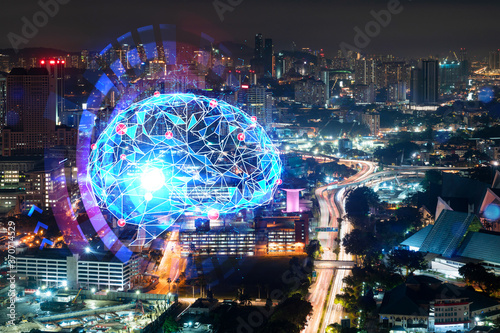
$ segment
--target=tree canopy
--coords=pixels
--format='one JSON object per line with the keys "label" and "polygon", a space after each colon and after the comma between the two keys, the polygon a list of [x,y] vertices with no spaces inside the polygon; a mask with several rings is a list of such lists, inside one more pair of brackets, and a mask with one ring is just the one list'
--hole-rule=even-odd
{"label": "tree canopy", "polygon": [[493,273],[488,271],[485,267],[480,264],[472,263],[468,263],[460,268],[459,269],[459,273],[464,279],[467,284],[472,285],[476,285],[484,292],[491,294],[498,292],[500,289],[500,278]]}
{"label": "tree canopy", "polygon": [[411,274],[417,270],[423,270],[427,268],[427,263],[424,257],[423,253],[402,249],[395,249],[388,257],[390,265],[397,268],[401,270],[403,267],[405,270],[405,277]]}
{"label": "tree canopy", "polygon": [[371,229],[373,225],[368,215],[371,208],[375,209],[380,205],[380,201],[378,195],[370,188],[362,186],[350,191],[347,197],[345,205],[345,209],[349,219],[355,228],[363,230]]}

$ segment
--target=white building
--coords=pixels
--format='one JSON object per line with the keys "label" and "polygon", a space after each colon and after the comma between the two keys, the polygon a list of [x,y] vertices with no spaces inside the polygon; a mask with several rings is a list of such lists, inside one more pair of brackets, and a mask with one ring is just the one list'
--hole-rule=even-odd
{"label": "white building", "polygon": [[126,263],[122,262],[111,253],[91,253],[82,255],[74,254],[67,250],[45,248],[41,251],[33,252],[21,255],[17,258],[17,269],[19,280],[27,283],[34,282],[38,285],[55,286],[59,286],[66,285],[71,288],[85,288],[89,289],[94,288],[98,290],[105,289],[120,291],[126,291],[132,287],[132,278],[138,274],[139,258],[137,255],[133,255]]}

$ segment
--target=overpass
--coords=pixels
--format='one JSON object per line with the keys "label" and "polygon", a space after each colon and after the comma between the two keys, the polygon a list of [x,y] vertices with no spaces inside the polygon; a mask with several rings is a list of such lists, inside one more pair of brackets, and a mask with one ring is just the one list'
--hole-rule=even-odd
{"label": "overpass", "polygon": [[[367,176],[361,180],[353,182],[343,185],[332,184],[327,186],[327,190],[331,190],[338,189],[344,187],[358,186],[381,179],[388,178],[392,178],[400,176],[409,177],[413,176],[416,177],[421,177],[425,176],[425,172],[430,170],[449,171],[456,171],[469,169],[470,168],[462,167],[459,168],[455,167],[441,167],[419,166],[392,166],[390,170],[386,170],[373,173]],[[343,160],[340,160],[340,163],[343,164]]]}
{"label": "overpass", "polygon": [[315,269],[333,269],[331,268],[340,269],[348,269],[350,270],[355,265],[355,261],[346,261],[338,260],[340,261],[334,260],[316,260],[315,259],[314,264]]}

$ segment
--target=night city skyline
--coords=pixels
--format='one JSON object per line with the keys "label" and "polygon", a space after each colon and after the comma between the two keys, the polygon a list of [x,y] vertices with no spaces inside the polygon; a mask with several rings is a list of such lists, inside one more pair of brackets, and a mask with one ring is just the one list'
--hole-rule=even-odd
{"label": "night city skyline", "polygon": [[500,1],[446,0],[187,0],[183,1],[79,0],[39,0],[6,3],[0,12],[0,333],[401,333],[500,333]]}

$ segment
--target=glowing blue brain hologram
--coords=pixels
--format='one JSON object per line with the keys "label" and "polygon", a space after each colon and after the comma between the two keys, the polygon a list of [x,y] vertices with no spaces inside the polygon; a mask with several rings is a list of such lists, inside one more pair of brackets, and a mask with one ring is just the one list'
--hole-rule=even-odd
{"label": "glowing blue brain hologram", "polygon": [[228,103],[190,94],[155,94],[154,96],[133,104],[113,119],[92,146],[88,167],[92,190],[99,207],[107,210],[118,219],[118,226],[130,224],[138,227],[137,240],[148,242],[172,225],[181,214],[191,211],[193,215],[217,219],[219,214],[232,214],[246,208],[251,208],[268,203],[272,199],[277,186],[281,183],[280,176],[282,166],[278,152],[263,128],[257,123],[257,119]]}

